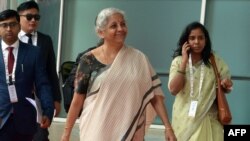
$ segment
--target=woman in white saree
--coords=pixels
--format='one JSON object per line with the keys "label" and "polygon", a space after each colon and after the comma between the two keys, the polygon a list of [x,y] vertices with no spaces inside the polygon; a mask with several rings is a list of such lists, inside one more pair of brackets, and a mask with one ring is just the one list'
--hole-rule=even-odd
{"label": "woman in white saree", "polygon": [[[216,81],[214,73],[212,66],[209,61],[210,54],[212,53],[211,44],[210,38],[208,32],[203,25],[197,22],[193,22],[186,27],[183,32],[179,40],[178,47],[174,53],[173,58],[174,56],[170,69],[170,73],[168,87],[171,93],[176,96],[175,101],[173,106],[172,123],[174,131],[178,141],[223,141],[223,127],[218,120],[217,115],[217,107],[215,99],[216,97]],[[219,71],[221,75],[222,82],[221,84],[226,92],[230,92],[232,85],[233,85],[230,76],[229,69],[225,62],[219,56],[214,53],[217,66]]]}
{"label": "woman in white saree", "polygon": [[98,35],[104,42],[101,46],[83,55],[79,64],[76,76],[75,85],[75,93],[68,114],[64,132],[61,141],[69,141],[70,134],[73,126],[81,109],[83,109],[80,119],[80,141],[143,141],[144,139],[146,129],[152,121],[157,113],[162,120],[166,130],[165,129],[166,140],[173,141],[177,141],[168,118],[167,112],[163,101],[164,95],[160,87],[161,83],[157,75],[154,71],[147,58],[143,53],[138,50],[124,44],[127,33],[127,29],[126,22],[124,18],[124,12],[115,8],[106,8],[99,13],[96,20],[96,31]]}

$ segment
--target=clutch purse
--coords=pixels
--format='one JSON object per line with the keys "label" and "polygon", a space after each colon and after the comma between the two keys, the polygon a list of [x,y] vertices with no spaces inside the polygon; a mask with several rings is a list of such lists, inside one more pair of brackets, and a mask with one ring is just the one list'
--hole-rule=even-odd
{"label": "clutch purse", "polygon": [[216,96],[218,108],[218,116],[219,120],[222,125],[226,125],[230,123],[232,119],[232,117],[228,103],[226,98],[225,93],[221,85],[219,84],[221,84],[220,75],[218,71],[214,57],[213,53],[212,55],[211,53],[210,60],[213,67],[216,78],[216,84],[217,82],[216,91]]}

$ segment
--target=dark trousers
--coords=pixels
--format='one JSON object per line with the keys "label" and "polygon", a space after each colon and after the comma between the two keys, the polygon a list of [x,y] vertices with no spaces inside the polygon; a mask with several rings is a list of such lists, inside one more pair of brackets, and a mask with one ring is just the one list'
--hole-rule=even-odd
{"label": "dark trousers", "polygon": [[[15,126],[13,122],[13,116],[11,115],[2,128],[1,130],[0,128],[0,141],[32,141],[33,137],[33,133],[32,135],[27,135],[18,133],[16,130]],[[25,126],[24,129],[25,131]]]}
{"label": "dark trousers", "polygon": [[48,129],[47,128],[45,129],[41,128],[40,125],[41,124],[38,124],[38,128],[37,131],[34,136],[33,141],[49,141],[48,137],[49,135]]}

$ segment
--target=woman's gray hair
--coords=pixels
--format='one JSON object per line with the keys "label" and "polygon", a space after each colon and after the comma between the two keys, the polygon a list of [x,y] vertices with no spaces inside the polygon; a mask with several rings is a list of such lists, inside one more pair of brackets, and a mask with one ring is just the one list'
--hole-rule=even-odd
{"label": "woman's gray hair", "polygon": [[108,18],[113,15],[117,13],[122,15],[125,19],[125,12],[119,9],[111,7],[112,8],[106,8],[100,11],[100,12],[96,18],[95,27],[96,32],[97,32],[104,29],[104,28],[107,24],[108,22]]}

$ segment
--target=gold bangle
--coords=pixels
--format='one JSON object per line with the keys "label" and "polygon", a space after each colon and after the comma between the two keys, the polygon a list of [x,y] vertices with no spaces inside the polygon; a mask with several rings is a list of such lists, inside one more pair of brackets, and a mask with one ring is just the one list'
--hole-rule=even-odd
{"label": "gold bangle", "polygon": [[64,127],[65,130],[72,128],[73,127]]}
{"label": "gold bangle", "polygon": [[167,130],[174,130],[170,127],[166,127],[168,128],[164,128]]}
{"label": "gold bangle", "polygon": [[185,75],[187,73],[185,71],[177,70],[178,73]]}

